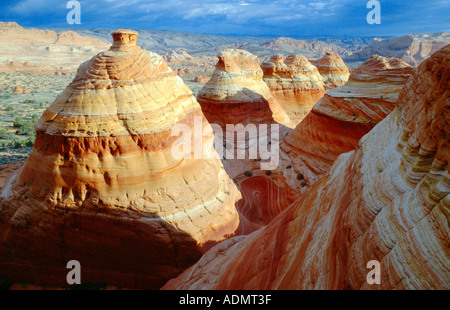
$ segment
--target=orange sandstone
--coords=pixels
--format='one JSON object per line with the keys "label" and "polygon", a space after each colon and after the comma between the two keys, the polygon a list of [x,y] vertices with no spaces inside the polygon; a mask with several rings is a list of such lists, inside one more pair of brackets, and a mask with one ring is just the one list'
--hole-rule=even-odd
{"label": "orange sandstone", "polygon": [[[450,289],[450,241],[449,237],[450,179],[449,118],[450,44],[421,64],[414,75],[401,90],[396,108],[372,130],[360,140],[357,149],[339,156],[326,174],[300,198],[265,227],[250,235],[231,238],[219,244],[206,253],[199,262],[165,285],[165,289],[408,289]],[[380,263],[380,284],[371,285],[366,281],[369,270],[366,265],[374,259]]]}
{"label": "orange sandstone", "polygon": [[[195,262],[203,252],[216,243],[234,234],[240,222],[234,205],[240,195],[218,159],[178,159],[171,154],[171,147],[178,137],[172,136],[171,131],[176,124],[187,124],[191,129],[196,118],[200,120],[200,125],[205,131],[210,126],[191,91],[158,54],[140,49],[136,44],[138,33],[130,30],[118,30],[113,33],[113,44],[109,50],[101,53],[81,65],[74,80],[53,102],[36,124],[36,141],[26,164],[6,182],[0,197],[0,275],[13,281],[54,286],[66,286],[67,261],[77,260],[81,263],[84,283],[106,283],[131,288],[157,288]],[[204,136],[202,141],[206,152],[214,152],[212,145],[213,136]]]}

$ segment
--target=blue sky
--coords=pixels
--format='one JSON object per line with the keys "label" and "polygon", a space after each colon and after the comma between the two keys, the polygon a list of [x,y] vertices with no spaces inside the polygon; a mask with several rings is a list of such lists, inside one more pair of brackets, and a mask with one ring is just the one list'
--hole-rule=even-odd
{"label": "blue sky", "polygon": [[[171,30],[213,34],[240,35],[262,35],[298,37],[320,35],[359,35],[396,36],[408,33],[421,33],[450,31],[450,0],[433,0],[427,1],[409,0],[387,1],[381,0],[381,25],[369,25],[366,21],[366,15],[371,10],[366,8],[367,0],[322,0],[318,1],[298,0],[279,0],[275,1],[259,0],[149,0],[79,0],[81,7],[81,24],[76,27],[93,28],[119,28]],[[66,16],[69,11],[66,7],[67,0],[0,0],[0,21],[15,21],[25,27],[74,27],[66,23]]]}

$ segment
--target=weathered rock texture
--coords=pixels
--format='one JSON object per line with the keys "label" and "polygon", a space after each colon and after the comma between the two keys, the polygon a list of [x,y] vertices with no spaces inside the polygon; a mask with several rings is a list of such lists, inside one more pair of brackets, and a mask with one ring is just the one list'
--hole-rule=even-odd
{"label": "weathered rock texture", "polygon": [[205,85],[198,94],[197,98],[205,115],[211,123],[215,123],[222,126],[227,124],[270,123],[277,122],[281,124],[290,124],[290,120],[277,101],[273,98],[268,87],[263,80],[263,72],[259,64],[257,57],[246,51],[237,49],[228,49],[221,52],[218,56],[219,60],[211,78]]}
{"label": "weathered rock texture", "polygon": [[199,130],[206,130],[209,125],[192,93],[159,55],[141,49],[136,43],[138,36],[135,31],[119,30],[113,33],[114,43],[108,51],[101,53],[81,65],[73,82],[63,91],[43,114],[36,126],[36,141],[27,163],[6,184],[1,194],[0,217],[0,275],[15,281],[47,285],[66,285],[66,263],[70,260],[79,260],[82,266],[83,283],[106,283],[132,288],[158,288],[197,260],[204,251],[214,244],[234,234],[240,222],[234,205],[240,195],[218,159],[203,159],[211,153],[213,136],[203,136],[202,140],[205,151],[199,159],[178,159],[171,154],[171,146],[179,137],[170,135],[175,124],[193,125],[199,119]]}
{"label": "weathered rock texture", "polygon": [[312,62],[318,69],[324,80],[325,87],[328,89],[338,87],[344,85],[348,81],[350,73],[348,68],[342,59],[338,54],[330,52],[326,52],[324,56],[318,60]]}
{"label": "weathered rock texture", "polygon": [[264,73],[264,81],[266,82],[275,98],[281,105],[288,115],[294,125],[297,125],[308,113],[317,101],[325,94],[323,79],[316,67],[309,62],[304,56],[298,55],[291,55],[287,56],[285,62],[281,55],[271,57],[270,61],[263,63],[261,67]]}
{"label": "weathered rock texture", "polygon": [[[265,227],[250,235],[231,238],[213,248],[204,255],[201,260],[177,278],[168,282],[163,288],[171,289],[450,289],[450,240],[449,236],[450,204],[450,139],[449,112],[450,50],[449,45],[421,64],[417,72],[402,90],[396,109],[360,140],[357,150],[340,155],[328,173],[298,200]],[[369,285],[366,280],[369,269],[365,268],[370,260],[378,260],[381,265],[381,284]]]}

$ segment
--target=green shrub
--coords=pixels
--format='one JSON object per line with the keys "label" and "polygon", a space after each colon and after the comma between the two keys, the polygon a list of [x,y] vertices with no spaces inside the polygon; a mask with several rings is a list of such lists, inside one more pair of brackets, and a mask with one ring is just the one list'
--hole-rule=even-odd
{"label": "green shrub", "polygon": [[300,172],[297,176],[298,181],[299,180],[303,180],[304,178],[303,174],[301,173]]}
{"label": "green shrub", "polygon": [[245,176],[250,177],[253,175],[251,171],[245,171],[244,174]]}
{"label": "green shrub", "polygon": [[17,116],[15,119],[14,124],[13,122],[13,127],[18,128],[20,128],[24,123],[23,119],[21,118],[23,117]]}
{"label": "green shrub", "polygon": [[0,128],[0,139],[6,139],[8,137],[8,133],[6,129],[2,128],[1,130]]}

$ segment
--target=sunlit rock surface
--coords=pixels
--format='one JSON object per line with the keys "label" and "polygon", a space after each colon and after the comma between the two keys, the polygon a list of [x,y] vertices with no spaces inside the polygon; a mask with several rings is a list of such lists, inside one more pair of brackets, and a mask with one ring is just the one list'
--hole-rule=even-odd
{"label": "sunlit rock surface", "polygon": [[320,98],[324,95],[325,91],[323,79],[316,67],[309,62],[303,55],[288,55],[284,61],[281,55],[271,57],[270,61],[263,63],[261,67],[264,73],[264,80],[268,85],[274,97],[281,105],[288,115],[294,125],[296,125],[305,117]]}
{"label": "sunlit rock surface", "polygon": [[259,64],[257,57],[246,51],[237,49],[228,49],[221,52],[218,56],[219,60],[211,78],[205,85],[199,93],[197,98],[205,115],[211,123],[215,123],[221,125],[231,124],[266,123],[276,122],[282,124],[289,125],[290,121],[278,102],[273,98],[268,87],[263,80],[263,73]]}
{"label": "sunlit rock surface", "polygon": [[348,68],[342,59],[338,54],[330,52],[326,52],[323,57],[313,62],[313,64],[317,67],[319,72],[322,76],[324,80],[325,87],[328,89],[338,87],[344,85],[348,81],[350,73]]}

